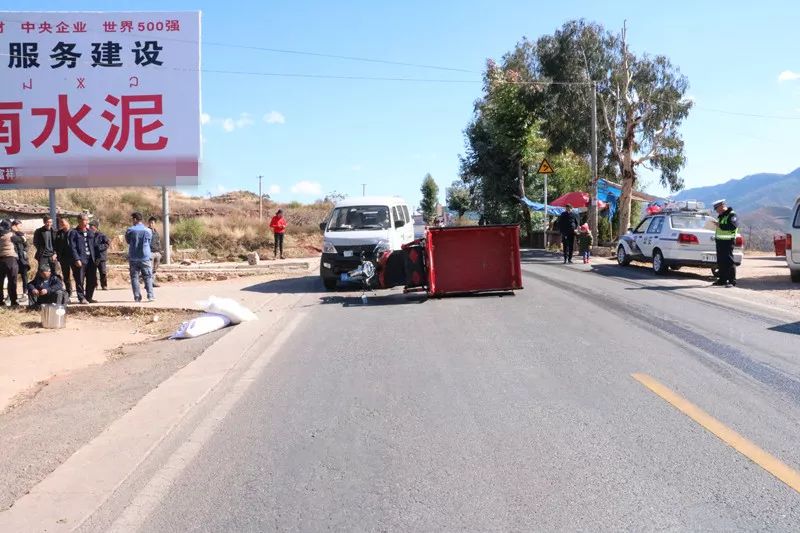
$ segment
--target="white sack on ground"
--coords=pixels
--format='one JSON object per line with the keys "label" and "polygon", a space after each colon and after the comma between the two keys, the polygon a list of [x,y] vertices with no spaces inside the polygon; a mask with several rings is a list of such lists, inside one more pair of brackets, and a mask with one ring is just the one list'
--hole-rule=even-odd
{"label": "white sack on ground", "polygon": [[227,317],[219,314],[207,313],[200,316],[184,322],[180,325],[178,329],[170,338],[175,339],[194,338],[224,328],[231,324],[231,320]]}
{"label": "white sack on ground", "polygon": [[225,316],[229,318],[232,324],[236,325],[242,322],[257,320],[257,316],[247,308],[233,299],[210,296],[208,300],[199,302],[198,305],[208,313],[213,313]]}

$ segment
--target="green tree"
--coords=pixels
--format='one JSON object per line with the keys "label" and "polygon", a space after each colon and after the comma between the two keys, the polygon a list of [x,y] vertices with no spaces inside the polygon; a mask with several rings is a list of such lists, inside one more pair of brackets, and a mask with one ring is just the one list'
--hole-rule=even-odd
{"label": "green tree", "polygon": [[446,190],[446,199],[447,207],[451,210],[457,212],[459,218],[463,217],[466,212],[472,207],[472,198],[469,189],[463,181],[454,181]]}
{"label": "green tree", "polygon": [[432,224],[436,216],[436,209],[438,201],[438,194],[439,190],[437,185],[432,176],[429,173],[425,175],[421,188],[422,198],[420,206],[423,214],[423,218],[427,224]]}
{"label": "green tree", "polygon": [[544,134],[556,150],[567,149],[588,157],[591,147],[588,124],[591,117],[591,98],[590,83],[596,83],[598,100],[598,163],[601,175],[621,178],[623,189],[620,201],[619,231],[623,233],[630,223],[631,197],[641,166],[660,171],[661,184],[675,192],[684,186],[679,174],[685,160],[679,128],[691,108],[691,103],[685,97],[689,82],[665,56],[634,55],[627,46],[625,29],[617,36],[596,24],[577,19],[566,23],[551,36],[543,36],[535,42],[524,40],[511,52],[504,57],[504,66],[519,71],[523,81],[548,80],[555,83],[548,85],[529,83],[525,94],[528,105],[542,121]]}

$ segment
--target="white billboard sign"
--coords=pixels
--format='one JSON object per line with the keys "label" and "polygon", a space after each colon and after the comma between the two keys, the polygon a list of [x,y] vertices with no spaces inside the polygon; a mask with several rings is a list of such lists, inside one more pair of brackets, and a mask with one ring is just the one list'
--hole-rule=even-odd
{"label": "white billboard sign", "polygon": [[200,12],[0,12],[0,161],[0,187],[75,187],[129,185],[192,185],[198,182],[200,151]]}

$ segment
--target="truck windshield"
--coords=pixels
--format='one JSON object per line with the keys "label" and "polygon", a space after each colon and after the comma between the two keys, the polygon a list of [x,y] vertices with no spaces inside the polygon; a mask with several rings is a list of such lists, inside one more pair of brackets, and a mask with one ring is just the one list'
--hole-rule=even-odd
{"label": "truck windshield", "polygon": [[684,215],[672,215],[671,218],[672,228],[677,230],[684,229],[705,229],[712,218],[706,215],[691,215],[688,214]]}
{"label": "truck windshield", "polygon": [[335,208],[331,216],[327,231],[381,230],[390,228],[390,221],[389,208],[386,206],[350,206]]}

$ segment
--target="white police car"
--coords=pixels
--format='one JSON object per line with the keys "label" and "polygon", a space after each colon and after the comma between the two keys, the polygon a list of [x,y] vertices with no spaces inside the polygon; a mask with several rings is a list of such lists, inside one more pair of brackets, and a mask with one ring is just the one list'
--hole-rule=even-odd
{"label": "white police car", "polygon": [[[683,266],[700,267],[709,267],[716,276],[716,267],[715,218],[703,209],[703,204],[698,202],[684,202],[680,204],[670,204],[661,212],[649,215],[636,227],[621,237],[617,249],[617,263],[625,267],[632,261],[651,262],[655,273],[665,274],[670,268],[676,270]],[[737,266],[742,263],[744,242],[742,236],[738,235],[735,240],[734,261]]]}

